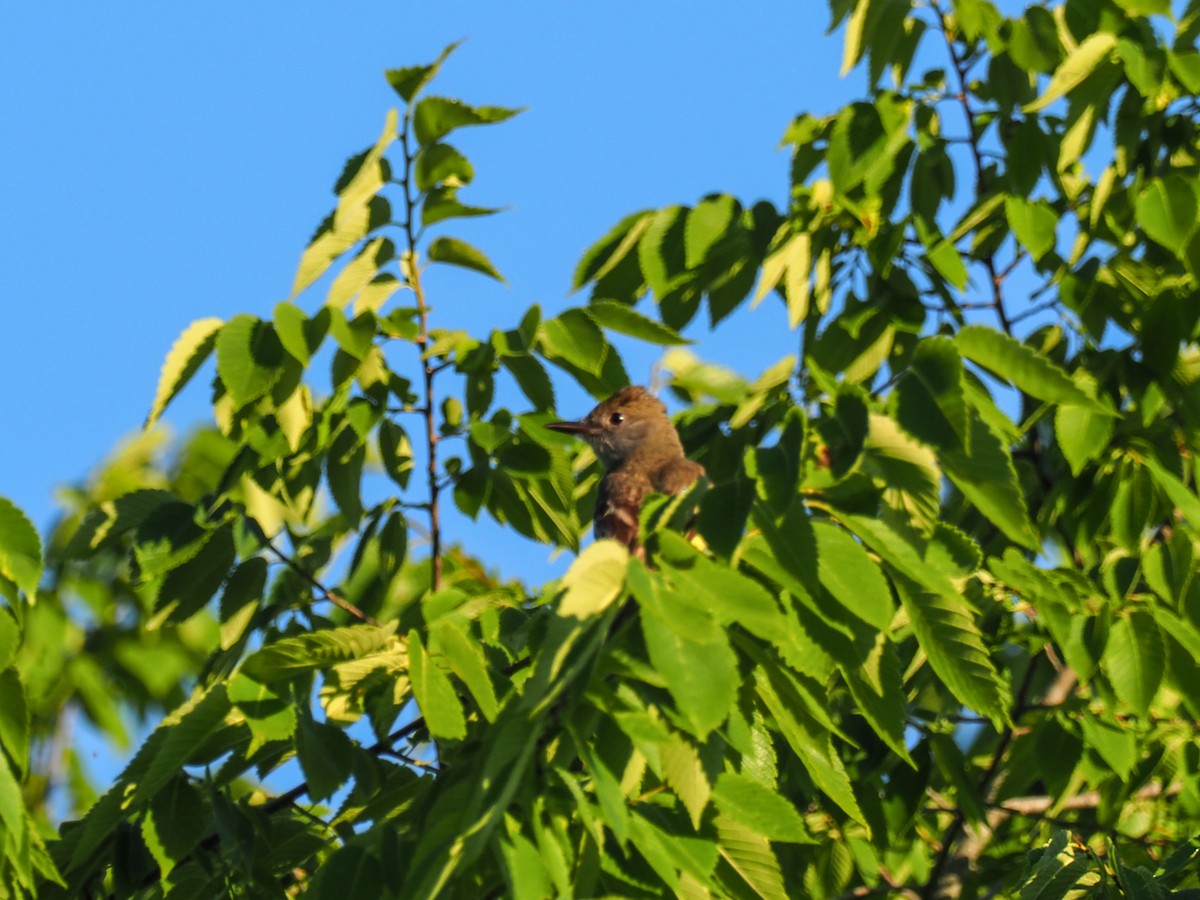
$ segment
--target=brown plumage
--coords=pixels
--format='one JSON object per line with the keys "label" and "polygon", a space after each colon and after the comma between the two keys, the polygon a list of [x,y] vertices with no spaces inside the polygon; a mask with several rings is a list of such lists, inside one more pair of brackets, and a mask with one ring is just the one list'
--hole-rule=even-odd
{"label": "brown plumage", "polygon": [[599,487],[593,528],[597,538],[610,537],[637,551],[639,536],[639,516],[643,499],[652,491],[676,496],[691,487],[705,472],[701,465],[685,457],[677,432],[667,416],[665,405],[642,387],[633,386],[622,389],[601,403],[582,420],[549,423],[548,428],[581,437],[593,448],[606,470]]}

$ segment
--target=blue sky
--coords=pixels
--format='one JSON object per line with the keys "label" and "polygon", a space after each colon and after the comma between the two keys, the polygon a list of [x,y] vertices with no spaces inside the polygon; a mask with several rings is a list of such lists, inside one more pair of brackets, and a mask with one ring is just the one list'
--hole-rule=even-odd
{"label": "blue sky", "polygon": [[[795,112],[830,112],[862,91],[858,79],[839,80],[840,36],[826,36],[827,6],[793,1],[717,7],[678,2],[584,4],[480,3],[410,5],[375,3],[208,4],[8,4],[0,14],[0,176],[6,212],[0,266],[5,327],[0,334],[0,372],[7,412],[0,440],[0,490],[43,527],[53,520],[55,486],[82,477],[116,442],[141,427],[164,355],[179,332],[195,318],[251,312],[265,317],[288,292],[303,246],[334,200],[329,190],[346,157],[373,142],[395,97],[381,75],[385,68],[428,62],[450,41],[467,38],[434,85],[434,92],[478,103],[528,107],[528,112],[507,124],[463,133],[456,141],[476,166],[477,180],[462,196],[469,203],[512,207],[502,215],[456,226],[452,232],[481,246],[508,278],[507,288],[470,274],[435,277],[429,287],[435,325],[486,330],[511,326],[534,301],[551,313],[581,301],[567,296],[571,271],[583,250],[621,217],[639,208],[694,202],[710,190],[785,202],[788,158],[777,142]],[[702,341],[698,352],[752,375],[794,348],[779,309],[768,303],[718,339]],[[446,530],[503,571],[537,583],[548,552],[488,527],[476,528],[452,516]],[[178,433],[208,416],[207,368],[169,411],[165,421]],[[559,413],[582,414],[592,401],[560,380]],[[639,350],[626,359],[633,378],[645,381],[655,354]]]}

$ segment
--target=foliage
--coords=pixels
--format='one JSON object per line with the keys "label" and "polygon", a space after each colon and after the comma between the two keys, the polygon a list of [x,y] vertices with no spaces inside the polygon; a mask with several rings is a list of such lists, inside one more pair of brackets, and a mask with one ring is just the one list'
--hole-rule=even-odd
{"label": "foliage", "polygon": [[[476,173],[451,138],[515,113],[427,94],[442,62],[387,73],[404,106],[336,181],[336,206],[303,253],[292,297],[271,315],[193,322],[166,356],[148,425],[213,357],[215,428],[195,433],[165,470],[154,462],[151,431],[75,492],[45,551],[23,515],[0,502],[0,740],[0,885],[14,895],[159,897],[262,896],[833,896],[894,891],[920,896],[1195,896],[1200,815],[1200,599],[1197,572],[1200,334],[1197,158],[1200,6],[1172,21],[1165,1],[1075,2],[1006,19],[988,2],[833,1],[834,22],[845,26],[845,70],[866,66],[870,96],[827,117],[797,116],[784,135],[793,157],[788,208],[721,195],[627,217],[582,257],[575,279],[588,301],[549,318],[537,307],[489,335],[435,329],[421,278],[430,264],[501,276],[482,250],[431,229],[493,211],[458,199]],[[469,552],[442,544],[446,492],[467,516],[486,514],[530,539],[578,551],[598,480],[595,460],[542,425],[556,417],[549,365],[599,398],[629,381],[611,334],[662,345],[685,447],[708,469],[712,488],[644,511],[645,561],[606,540],[584,548],[563,579],[534,590],[496,580]],[[74,821],[52,830],[45,779],[79,771],[65,725],[74,709],[110,735],[123,735],[122,705],[164,717],[114,785],[95,799],[77,775],[67,802]],[[703,306],[713,328],[769,298],[796,337],[798,353],[747,377],[706,363],[678,345]],[[674,504],[700,504],[693,541],[670,529]],[[529,413],[496,404],[519,390]]]}

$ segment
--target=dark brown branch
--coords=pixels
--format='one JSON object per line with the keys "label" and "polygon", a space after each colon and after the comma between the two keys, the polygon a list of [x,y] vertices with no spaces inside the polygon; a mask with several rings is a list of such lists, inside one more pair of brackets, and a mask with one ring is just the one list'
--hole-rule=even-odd
{"label": "dark brown branch", "polygon": [[407,244],[408,270],[404,274],[415,295],[418,312],[419,333],[416,340],[422,361],[424,401],[420,409],[423,415],[426,432],[428,503],[431,551],[431,590],[436,591],[440,588],[443,567],[440,532],[438,463],[436,450],[439,439],[434,416],[434,378],[443,366],[434,364],[425,356],[430,343],[429,330],[429,311],[424,295],[417,258],[418,235],[414,229],[414,215],[417,199],[413,192],[412,173],[414,157],[409,144],[409,127],[412,113],[405,111],[399,142],[403,153],[403,172],[400,180],[405,206],[405,220],[403,224]]}

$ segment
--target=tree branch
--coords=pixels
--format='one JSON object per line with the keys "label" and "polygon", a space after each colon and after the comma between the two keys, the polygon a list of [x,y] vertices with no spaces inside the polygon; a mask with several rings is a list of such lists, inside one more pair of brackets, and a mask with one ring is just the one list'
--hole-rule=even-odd
{"label": "tree branch", "polygon": [[440,587],[443,567],[440,532],[438,463],[436,450],[439,439],[434,416],[434,378],[443,366],[434,364],[425,356],[430,342],[428,318],[429,311],[424,294],[417,257],[418,236],[414,229],[414,214],[416,199],[413,192],[412,173],[414,157],[409,144],[410,111],[405,111],[399,142],[403,153],[403,172],[400,180],[405,204],[405,220],[403,224],[407,245],[408,271],[404,273],[415,295],[418,312],[419,334],[415,340],[421,355],[424,401],[419,410],[423,415],[426,433],[428,502],[431,551],[431,589],[436,592]]}

